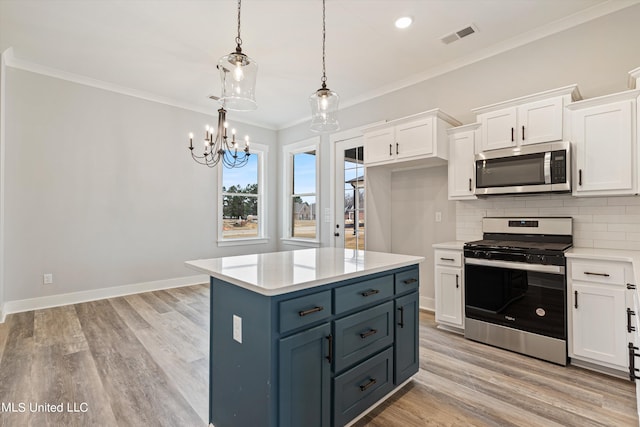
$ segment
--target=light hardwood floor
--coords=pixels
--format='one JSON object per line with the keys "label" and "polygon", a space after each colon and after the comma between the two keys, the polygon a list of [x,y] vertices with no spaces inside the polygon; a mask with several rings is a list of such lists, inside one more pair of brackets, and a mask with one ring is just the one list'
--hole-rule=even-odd
{"label": "light hardwood floor", "polygon": [[[205,426],[207,417],[208,373],[208,285],[199,285],[11,315],[0,329],[0,426]],[[633,383],[571,367],[562,367],[469,341],[460,336],[436,329],[432,313],[420,313],[421,369],[413,381],[389,400],[357,423],[357,427],[469,426],[638,426]],[[63,403],[83,412],[30,412],[29,405]],[[20,412],[20,403],[25,404],[25,412]],[[11,403],[17,412],[9,412]]]}

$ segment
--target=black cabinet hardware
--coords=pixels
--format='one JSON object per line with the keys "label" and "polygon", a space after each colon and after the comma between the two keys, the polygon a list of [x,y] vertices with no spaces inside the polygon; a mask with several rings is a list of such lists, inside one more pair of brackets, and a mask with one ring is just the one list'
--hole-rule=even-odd
{"label": "black cabinet hardware", "polygon": [[371,378],[366,384],[362,385],[359,386],[361,391],[365,391],[372,386],[377,383],[377,380],[375,378]]}
{"label": "black cabinet hardware", "polygon": [[514,129],[512,126],[511,131],[511,141],[514,142]]}
{"label": "black cabinet hardware", "polygon": [[410,284],[414,283],[418,281],[418,279],[414,278],[409,278],[411,279],[407,279],[403,281],[406,284]]}
{"label": "black cabinet hardware", "polygon": [[469,190],[471,193],[472,189],[472,180],[473,179],[469,178]]}
{"label": "black cabinet hardware", "polygon": [[324,307],[320,306],[319,306],[314,307],[314,308],[302,311],[299,311],[299,316],[302,317],[306,316],[307,315],[322,311]]}
{"label": "black cabinet hardware", "polygon": [[373,295],[378,294],[380,291],[376,289],[371,289],[371,290],[363,292],[360,294],[364,297],[367,297]]}
{"label": "black cabinet hardware", "polygon": [[579,169],[578,173],[579,177],[578,182],[579,180],[578,185],[581,186],[582,186],[582,169]]}
{"label": "black cabinet hardware", "polygon": [[525,127],[523,124],[522,129],[522,140],[525,140]]}
{"label": "black cabinet hardware", "polygon": [[326,357],[326,358],[330,365],[332,363],[333,345],[333,337],[334,336],[330,335],[325,338],[328,340],[328,354]]}
{"label": "black cabinet hardware", "polygon": [[400,325],[400,328],[404,328],[404,307],[399,307],[398,309],[400,312],[400,320],[398,324],[399,327]]}
{"label": "black cabinet hardware", "polygon": [[578,290],[574,291],[574,306],[576,310],[578,307],[578,291],[576,291]]}
{"label": "black cabinet hardware", "polygon": [[459,288],[459,276],[460,275],[456,274],[456,288]]}
{"label": "black cabinet hardware", "polygon": [[629,283],[627,283],[626,286],[628,290],[634,290],[636,289],[636,285]]}
{"label": "black cabinet hardware", "polygon": [[370,330],[364,333],[361,333],[360,336],[363,340],[364,339],[376,334],[378,331],[375,329],[370,329]]}
{"label": "black cabinet hardware", "polygon": [[584,272],[585,275],[589,275],[605,277],[609,277],[611,276],[607,273],[600,273],[588,272]]}
{"label": "black cabinet hardware", "polygon": [[630,323],[632,323],[631,316],[635,316],[635,312],[629,308],[626,309],[627,317],[627,330],[629,334],[637,329]]}
{"label": "black cabinet hardware", "polygon": [[399,153],[399,143],[396,143],[396,155],[400,154]]}
{"label": "black cabinet hardware", "polygon": [[634,343],[629,343],[628,345],[629,363],[629,375],[630,381],[635,382],[635,380],[639,378],[635,373],[640,371],[635,367],[635,357],[640,356],[640,354],[639,354],[634,351],[640,349],[632,344]]}
{"label": "black cabinet hardware", "polygon": [[392,144],[389,144],[389,156],[392,156]]}
{"label": "black cabinet hardware", "polygon": [[450,261],[452,262],[456,260],[453,258],[449,258],[441,257],[440,260],[445,261]]}

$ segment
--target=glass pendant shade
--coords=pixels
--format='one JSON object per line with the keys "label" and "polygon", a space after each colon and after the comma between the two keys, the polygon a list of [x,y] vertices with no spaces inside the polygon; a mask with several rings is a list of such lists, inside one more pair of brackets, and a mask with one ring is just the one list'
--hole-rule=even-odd
{"label": "glass pendant shade", "polygon": [[309,99],[312,113],[310,129],[315,132],[331,132],[339,129],[339,124],[337,119],[337,115],[339,100],[337,93],[327,88],[323,87],[312,94]]}
{"label": "glass pendant shade", "polygon": [[243,53],[236,51],[220,58],[218,63],[218,67],[220,74],[222,89],[222,93],[220,100],[227,110],[244,111],[256,110],[257,106],[255,99],[255,87],[258,67],[256,62]]}

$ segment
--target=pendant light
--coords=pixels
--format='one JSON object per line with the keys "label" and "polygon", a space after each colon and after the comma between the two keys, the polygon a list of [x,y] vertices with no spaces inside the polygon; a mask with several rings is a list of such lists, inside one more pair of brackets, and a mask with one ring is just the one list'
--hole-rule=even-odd
{"label": "pendant light", "polygon": [[255,86],[257,74],[257,63],[241,51],[242,40],[240,35],[241,21],[241,0],[238,0],[237,15],[237,25],[236,50],[220,58],[217,67],[219,71],[222,85],[222,93],[220,100],[225,107],[230,110],[243,111],[255,110],[257,106],[255,99]]}
{"label": "pendant light", "polygon": [[312,113],[310,129],[315,132],[329,132],[338,130],[339,126],[336,115],[338,109],[339,97],[337,93],[327,88],[326,83],[325,44],[326,46],[326,23],[325,0],[322,0],[323,9],[322,52],[322,87],[312,94],[309,100]]}

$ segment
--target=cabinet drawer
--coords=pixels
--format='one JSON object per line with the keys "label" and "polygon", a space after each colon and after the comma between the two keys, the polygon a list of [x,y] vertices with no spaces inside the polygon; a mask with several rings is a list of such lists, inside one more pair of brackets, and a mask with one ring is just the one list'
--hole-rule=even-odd
{"label": "cabinet drawer", "polygon": [[603,283],[608,283],[618,285],[625,285],[625,269],[623,264],[617,263],[581,262],[574,262],[570,261],[571,265],[571,279],[578,281],[583,281]]}
{"label": "cabinet drawer", "polygon": [[338,372],[359,362],[374,353],[393,343],[394,338],[393,317],[393,300],[335,321],[335,371]]}
{"label": "cabinet drawer", "polygon": [[335,289],[335,306],[336,314],[338,314],[363,306],[383,300],[393,295],[393,275],[389,275],[358,283],[341,287]]}
{"label": "cabinet drawer", "polygon": [[410,270],[398,273],[395,274],[395,294],[400,294],[409,291],[417,290],[419,287],[419,268],[417,267]]}
{"label": "cabinet drawer", "polygon": [[462,265],[462,253],[459,251],[435,250],[435,264],[438,265],[448,266],[461,267]]}
{"label": "cabinet drawer", "polygon": [[393,356],[392,347],[346,372],[334,379],[334,425],[343,426],[383,397],[393,389],[392,373],[393,369]]}
{"label": "cabinet drawer", "polygon": [[293,299],[280,302],[279,307],[280,320],[279,329],[281,333],[301,327],[331,317],[332,313],[332,309],[331,290],[325,291]]}

